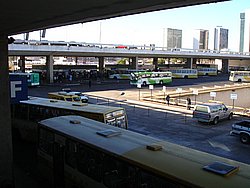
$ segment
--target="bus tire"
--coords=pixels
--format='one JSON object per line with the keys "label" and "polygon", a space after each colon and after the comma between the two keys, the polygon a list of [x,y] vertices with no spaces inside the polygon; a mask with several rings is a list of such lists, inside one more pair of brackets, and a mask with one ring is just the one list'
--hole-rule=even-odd
{"label": "bus tire", "polygon": [[145,80],[142,85],[145,86],[147,85]]}
{"label": "bus tire", "polygon": [[238,79],[238,82],[242,82],[242,80],[240,79]]}
{"label": "bus tire", "polygon": [[116,76],[112,79],[117,80],[117,77]]}
{"label": "bus tire", "polygon": [[204,74],[207,76],[208,76],[208,73]]}
{"label": "bus tire", "polygon": [[163,81],[161,79],[159,83],[161,84],[159,85],[163,85]]}
{"label": "bus tire", "polygon": [[244,144],[245,144],[249,143],[250,139],[250,136],[249,135],[245,133],[241,133],[240,136],[240,141]]}
{"label": "bus tire", "polygon": [[185,74],[184,79],[187,79],[189,77],[186,75]]}
{"label": "bus tire", "polygon": [[217,117],[215,117],[213,121],[214,126],[215,125],[218,124],[219,118]]}

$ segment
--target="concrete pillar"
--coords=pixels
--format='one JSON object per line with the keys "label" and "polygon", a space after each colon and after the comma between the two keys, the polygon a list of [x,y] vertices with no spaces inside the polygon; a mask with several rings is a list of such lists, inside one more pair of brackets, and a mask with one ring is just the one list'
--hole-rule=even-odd
{"label": "concrete pillar", "polygon": [[159,58],[155,57],[153,59],[153,64],[155,68],[155,70],[158,70],[158,59]]}
{"label": "concrete pillar", "polygon": [[0,107],[0,146],[1,150],[0,155],[0,186],[7,187],[11,187],[12,184],[14,188],[13,169],[12,136],[11,127],[10,102],[9,85],[8,54],[8,40],[7,36],[0,36],[0,65],[1,63],[0,70]]}
{"label": "concrete pillar", "polygon": [[98,57],[99,63],[99,72],[102,74],[104,70],[104,57]]}
{"label": "concrete pillar", "polygon": [[20,68],[21,72],[25,72],[25,56],[20,56],[19,63]]}
{"label": "concrete pillar", "polygon": [[76,65],[78,65],[78,57],[76,55],[75,60]]}
{"label": "concrete pillar", "polygon": [[193,69],[191,68],[193,68],[193,64],[196,64],[196,60],[198,59],[194,58],[187,58],[187,63],[186,64],[187,68]]}
{"label": "concrete pillar", "polygon": [[53,83],[53,65],[54,61],[53,59],[53,55],[48,55],[50,56],[46,56],[46,71],[47,83]]}
{"label": "concrete pillar", "polygon": [[223,73],[227,74],[229,71],[229,60],[227,59],[222,59],[222,73]]}
{"label": "concrete pillar", "polygon": [[131,69],[139,70],[138,69],[138,57],[133,57],[129,59],[129,61]]}

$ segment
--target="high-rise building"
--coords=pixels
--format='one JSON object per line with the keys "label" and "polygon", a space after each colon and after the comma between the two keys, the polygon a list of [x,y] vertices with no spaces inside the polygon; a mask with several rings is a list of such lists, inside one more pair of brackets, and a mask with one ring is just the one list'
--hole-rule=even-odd
{"label": "high-rise building", "polygon": [[164,27],[164,34],[163,43],[163,47],[172,48],[182,48],[182,30],[177,29],[167,28],[167,33]]}
{"label": "high-rise building", "polygon": [[199,29],[194,31],[193,42],[193,49],[199,49],[208,50],[209,33],[209,31],[208,30]]}
{"label": "high-rise building", "polygon": [[228,49],[228,31],[230,30],[222,28],[221,26],[217,26],[214,31],[214,50],[219,50],[219,51],[223,49]]}
{"label": "high-rise building", "polygon": [[240,13],[240,41],[239,52],[250,52],[250,9],[249,9],[244,12],[245,13]]}

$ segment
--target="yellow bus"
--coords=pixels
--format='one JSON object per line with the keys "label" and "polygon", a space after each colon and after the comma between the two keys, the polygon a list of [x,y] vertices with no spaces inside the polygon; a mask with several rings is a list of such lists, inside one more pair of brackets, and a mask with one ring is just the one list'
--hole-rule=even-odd
{"label": "yellow bus", "polygon": [[53,181],[55,187],[62,187],[107,188],[163,188],[172,187],[176,188],[205,187],[211,188],[220,187],[232,188],[239,187],[250,188],[250,165],[199,151],[127,130],[110,127],[102,123],[92,120],[77,116],[61,116],[44,120],[39,123],[38,147],[37,152],[40,175],[44,174],[49,180]]}
{"label": "yellow bus", "polygon": [[12,121],[13,127],[16,133],[24,139],[32,141],[36,140],[37,122],[44,119],[57,116],[75,114],[73,115],[78,115],[108,124],[108,125],[115,126],[126,129],[128,128],[128,122],[126,113],[125,109],[121,107],[117,107],[101,105],[82,103],[68,102],[60,100],[43,98],[35,97],[30,97],[30,99],[22,101],[18,104],[12,104]]}
{"label": "yellow bus", "polygon": [[191,78],[198,78],[198,73],[197,69],[169,69],[170,72],[172,72],[172,78],[186,78],[184,79]]}
{"label": "yellow bus", "polygon": [[81,92],[72,92],[60,91],[58,92],[52,92],[48,93],[48,98],[53,99],[61,100],[65,101],[74,102],[80,102],[84,103],[88,102],[88,97],[84,96],[86,95],[81,94]]}

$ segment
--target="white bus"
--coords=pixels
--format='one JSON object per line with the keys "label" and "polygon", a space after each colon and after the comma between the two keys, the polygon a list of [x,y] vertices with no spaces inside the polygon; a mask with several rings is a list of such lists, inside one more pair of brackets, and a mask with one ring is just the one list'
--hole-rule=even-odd
{"label": "white bus", "polygon": [[126,79],[124,80],[129,80],[131,75],[131,73],[136,72],[144,72],[144,70],[114,70],[109,76],[110,79],[115,79],[115,80],[119,79],[123,80]]}
{"label": "white bus", "polygon": [[250,82],[250,71],[232,71],[230,72],[229,81],[238,82]]}
{"label": "white bus", "polygon": [[197,69],[171,69],[168,71],[172,72],[172,77],[175,78],[198,78],[198,73]]}
{"label": "white bus", "polygon": [[218,71],[217,68],[205,67],[201,68],[197,68],[198,72],[198,75],[201,76],[216,76]]}
{"label": "white bus", "polygon": [[130,82],[131,85],[135,85],[140,84],[145,86],[146,85],[152,85],[159,84],[163,85],[164,84],[168,84],[172,83],[172,73],[170,72],[133,72],[135,73],[131,73],[131,77]]}

